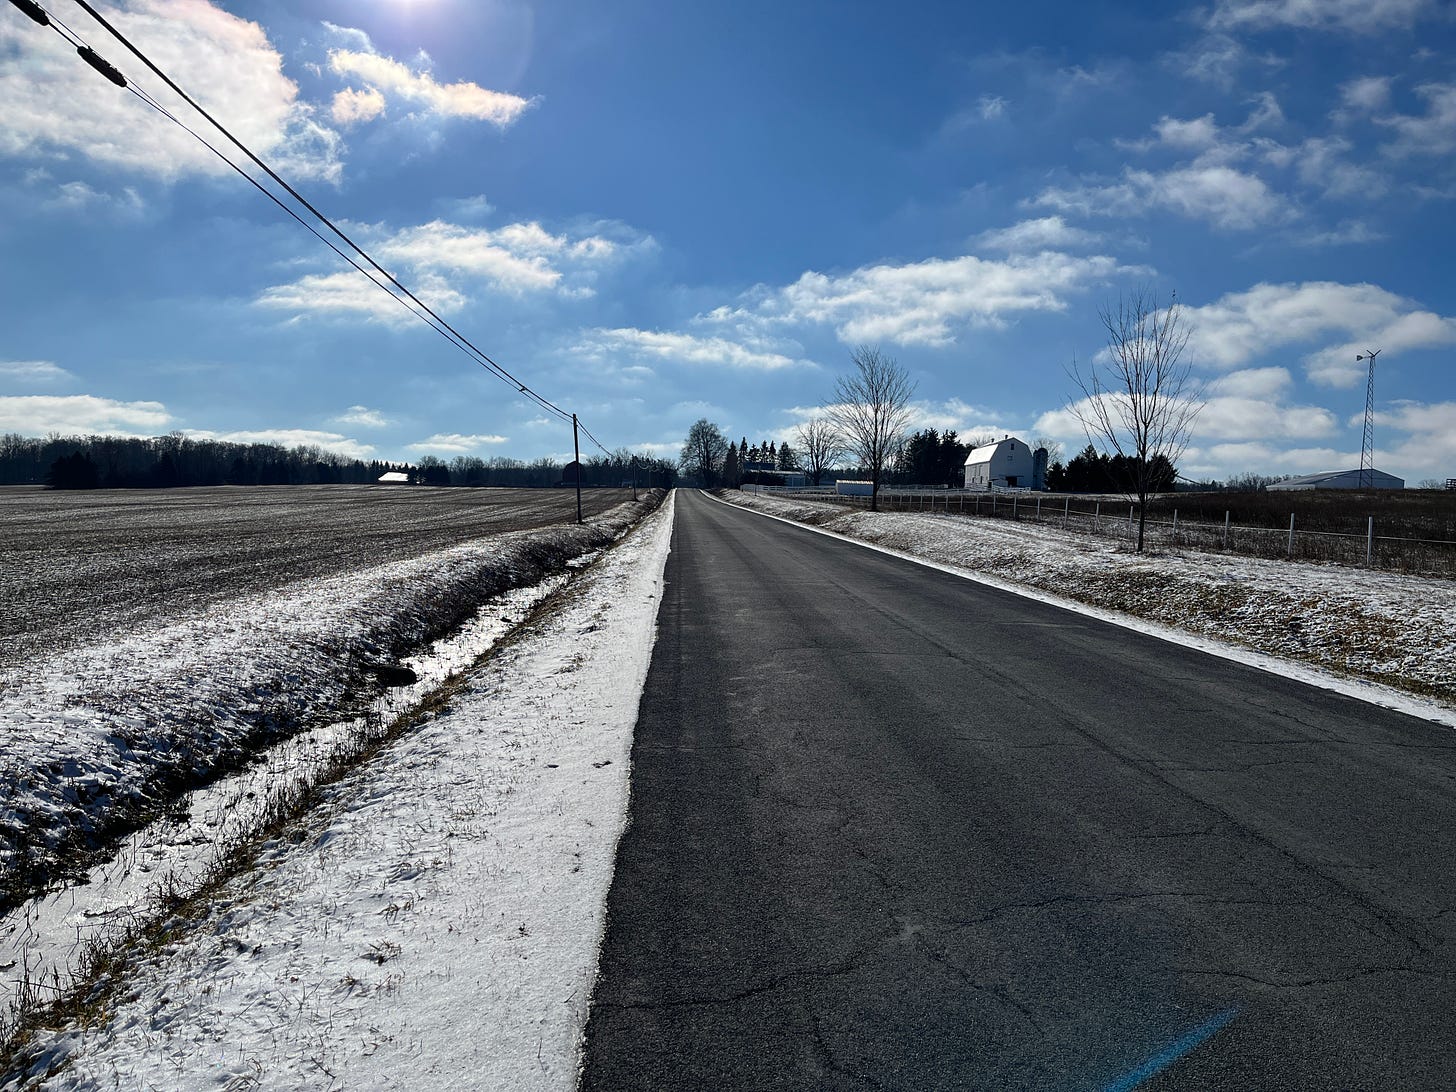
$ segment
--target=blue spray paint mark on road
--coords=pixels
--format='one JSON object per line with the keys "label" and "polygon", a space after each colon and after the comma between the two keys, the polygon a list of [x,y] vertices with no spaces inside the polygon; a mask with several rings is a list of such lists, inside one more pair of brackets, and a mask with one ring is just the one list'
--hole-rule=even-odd
{"label": "blue spray paint mark on road", "polygon": [[1214,1016],[1135,1068],[1107,1085],[1102,1092],[1129,1092],[1194,1050],[1230,1023],[1239,1012],[1238,1007],[1232,1007]]}

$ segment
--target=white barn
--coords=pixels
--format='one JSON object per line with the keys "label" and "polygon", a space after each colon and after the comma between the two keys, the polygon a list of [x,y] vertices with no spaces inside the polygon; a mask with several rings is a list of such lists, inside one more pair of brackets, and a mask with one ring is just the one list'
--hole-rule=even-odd
{"label": "white barn", "polygon": [[1030,446],[1015,437],[1006,437],[1001,441],[975,448],[969,454],[964,465],[964,485],[965,489],[988,490],[994,487],[1042,488],[1044,484],[1037,481],[1035,456]]}
{"label": "white barn", "polygon": [[[1284,491],[1326,489],[1338,489],[1357,490],[1361,488],[1362,470],[1355,470],[1322,473],[1293,478],[1266,486],[1270,491]],[[1405,480],[1372,468],[1368,471],[1372,489],[1405,489]]]}

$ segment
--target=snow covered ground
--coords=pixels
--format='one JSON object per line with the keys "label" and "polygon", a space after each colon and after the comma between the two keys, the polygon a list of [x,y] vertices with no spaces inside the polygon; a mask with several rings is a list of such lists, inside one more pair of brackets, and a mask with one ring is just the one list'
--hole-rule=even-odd
{"label": "snow covered ground", "polygon": [[1456,726],[1456,582],[1307,562],[1288,562],[1192,551],[1137,554],[1112,541],[1040,524],[942,514],[872,513],[829,503],[728,491],[722,499],[974,574],[979,578],[1135,622],[1160,635],[1192,634],[1210,649],[1250,650],[1248,661],[1292,675],[1308,664],[1310,680],[1340,687],[1363,698]]}
{"label": "snow covered ground", "polygon": [[137,953],[122,994],[102,1006],[94,1025],[45,1034],[34,1042],[27,1067],[0,1088],[269,1089],[562,1089],[573,1088],[616,846],[626,815],[631,734],[650,656],[673,515],[670,501],[586,571],[555,610],[465,678],[443,709],[326,793],[325,803],[289,834],[266,845],[254,869],[226,885],[200,922],[174,922],[165,944]]}
{"label": "snow covered ground", "polygon": [[0,667],[0,726],[6,743],[0,754],[0,906],[65,874],[78,874],[115,833],[164,809],[175,792],[243,761],[272,741],[337,719],[344,700],[371,692],[370,664],[390,664],[465,621],[482,601],[511,587],[535,583],[571,558],[605,546],[643,510],[630,502],[577,525],[512,532],[323,580],[310,579],[215,604],[179,622]]}

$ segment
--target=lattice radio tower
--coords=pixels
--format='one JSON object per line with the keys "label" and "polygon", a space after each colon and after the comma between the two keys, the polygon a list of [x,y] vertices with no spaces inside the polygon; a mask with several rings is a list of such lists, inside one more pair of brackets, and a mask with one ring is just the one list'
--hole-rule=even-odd
{"label": "lattice radio tower", "polygon": [[1356,361],[1368,360],[1368,372],[1367,395],[1364,423],[1362,451],[1360,469],[1360,489],[1369,491],[1373,486],[1373,421],[1375,398],[1375,359],[1382,350],[1376,349],[1357,354]]}

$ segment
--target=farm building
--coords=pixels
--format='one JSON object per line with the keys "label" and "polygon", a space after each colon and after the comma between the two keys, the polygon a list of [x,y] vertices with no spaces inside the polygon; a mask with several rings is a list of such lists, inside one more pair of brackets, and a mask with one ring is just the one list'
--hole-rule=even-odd
{"label": "farm building", "polygon": [[836,482],[837,495],[871,496],[873,489],[873,483],[869,481],[840,480]]}
{"label": "farm building", "polygon": [[[1355,469],[1344,471],[1323,473],[1303,476],[1268,485],[1267,489],[1282,491],[1324,489],[1344,489],[1353,490],[1361,488],[1362,470]],[[1372,468],[1369,472],[1372,488],[1391,490],[1405,488],[1405,480]]]}
{"label": "farm building", "polygon": [[397,471],[389,471],[384,473],[378,478],[378,482],[384,484],[408,484],[410,480],[408,473]]}
{"label": "farm building", "polygon": [[1034,452],[1024,441],[1008,436],[1001,441],[975,448],[969,454],[964,465],[964,488],[969,489],[988,490],[994,487],[1045,489],[1046,454],[1044,449]]}

